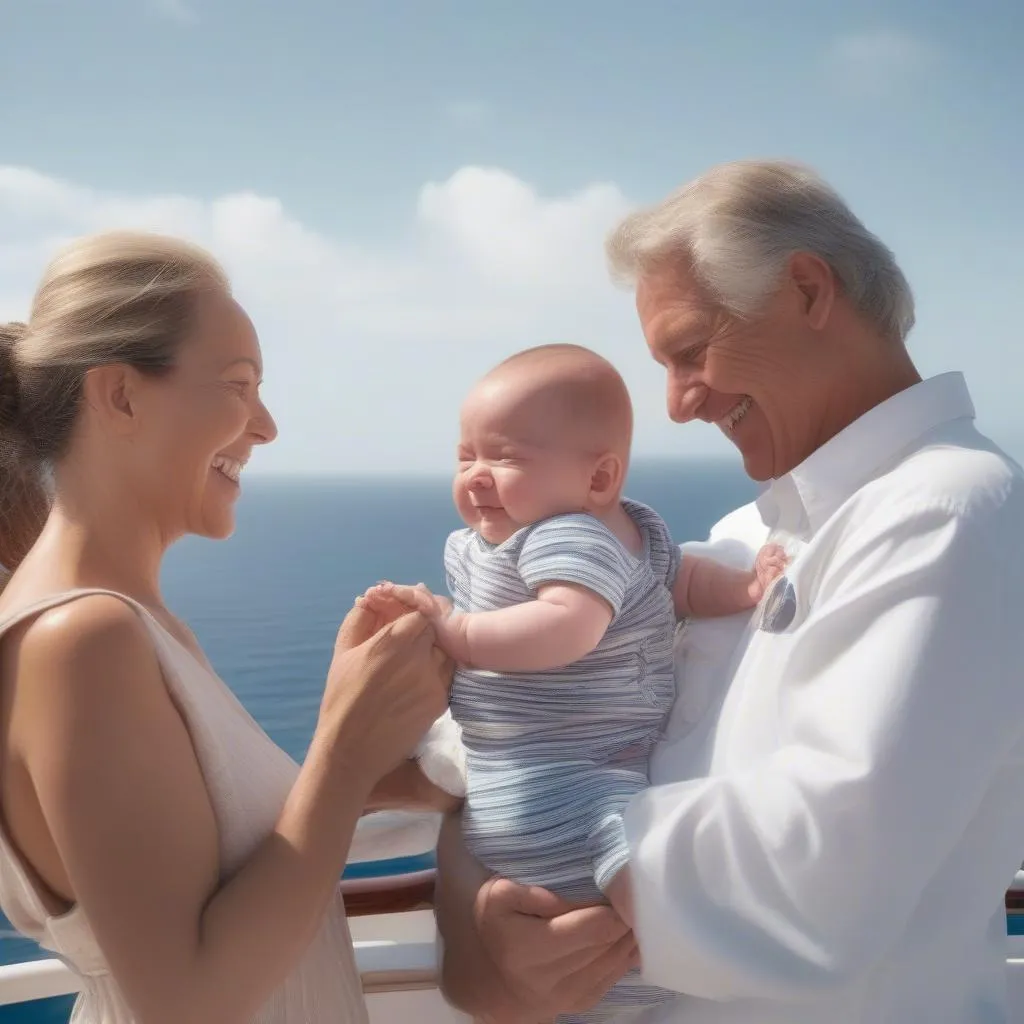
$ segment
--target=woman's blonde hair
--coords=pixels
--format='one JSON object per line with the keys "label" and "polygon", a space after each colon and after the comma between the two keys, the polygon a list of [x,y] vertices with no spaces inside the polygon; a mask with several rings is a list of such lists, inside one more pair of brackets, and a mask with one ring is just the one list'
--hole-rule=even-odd
{"label": "woman's blonde hair", "polygon": [[50,503],[44,487],[45,470],[66,454],[79,411],[84,377],[89,370],[103,365],[126,364],[146,374],[163,375],[174,367],[178,347],[188,331],[198,294],[212,289],[230,293],[228,278],[214,258],[200,248],[177,238],[134,232],[111,232],[83,238],[69,245],[48,265],[34,297],[28,322],[0,323],[0,561],[12,570],[37,536]]}

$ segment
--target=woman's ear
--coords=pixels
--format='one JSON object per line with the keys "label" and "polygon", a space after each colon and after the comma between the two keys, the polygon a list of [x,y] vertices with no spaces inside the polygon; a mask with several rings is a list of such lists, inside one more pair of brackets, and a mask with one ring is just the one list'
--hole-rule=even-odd
{"label": "woman's ear", "polygon": [[128,436],[136,430],[138,424],[137,389],[137,374],[129,367],[119,364],[112,364],[93,368],[86,372],[82,385],[84,401],[104,429],[118,436]]}

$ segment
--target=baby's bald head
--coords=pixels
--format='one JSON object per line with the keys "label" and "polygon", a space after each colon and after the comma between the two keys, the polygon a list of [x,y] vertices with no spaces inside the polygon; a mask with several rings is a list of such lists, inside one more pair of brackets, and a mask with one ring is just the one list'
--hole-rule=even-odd
{"label": "baby's bald head", "polygon": [[627,463],[632,435],[632,408],[629,393],[621,376],[608,360],[585,347],[568,344],[550,344],[519,352],[500,363],[479,382],[467,398],[462,415],[486,411],[488,419],[502,421],[509,433],[539,444],[571,445],[589,454],[613,453]]}
{"label": "baby's bald head", "polygon": [[520,528],[555,515],[584,511],[603,516],[617,510],[627,470],[632,429],[632,411],[628,392],[620,375],[608,361],[581,346],[562,344],[530,349],[512,356],[490,371],[472,390],[462,406],[458,469],[452,492],[463,520],[489,542],[500,544]]}

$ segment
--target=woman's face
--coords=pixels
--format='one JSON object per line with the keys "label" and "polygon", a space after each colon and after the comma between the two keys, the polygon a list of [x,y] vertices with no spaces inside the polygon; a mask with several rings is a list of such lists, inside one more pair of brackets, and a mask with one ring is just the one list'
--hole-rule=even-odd
{"label": "woman's face", "polygon": [[277,435],[277,427],[258,394],[262,378],[262,358],[256,333],[247,315],[233,299],[220,292],[209,292],[198,300],[192,329],[179,348],[176,367],[168,376],[136,379],[139,392],[140,428],[134,444],[137,470],[166,540],[188,533],[223,539],[233,532],[242,471],[254,446],[271,442]]}

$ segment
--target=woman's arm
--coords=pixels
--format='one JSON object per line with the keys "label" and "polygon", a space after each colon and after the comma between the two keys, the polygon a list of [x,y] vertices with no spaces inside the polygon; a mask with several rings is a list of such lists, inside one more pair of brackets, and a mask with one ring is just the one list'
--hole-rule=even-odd
{"label": "woman's arm", "polygon": [[540,888],[523,886],[491,875],[469,853],[462,840],[460,816],[449,816],[443,825],[438,846],[438,872],[435,896],[437,921],[444,945],[441,989],[452,1004],[487,1024],[534,1024],[561,1014],[581,1012],[597,1004],[603,996],[638,960],[632,934],[610,906],[597,906],[574,910],[556,895]]}
{"label": "woman's arm", "polygon": [[386,810],[402,810],[435,811],[445,813],[457,810],[463,798],[451,795],[428,779],[415,760],[406,760],[382,778],[374,787],[367,802],[365,813]]}
{"label": "woman's arm", "polygon": [[312,746],[273,829],[232,877],[220,885],[217,824],[187,730],[166,689],[149,635],[135,613],[114,598],[91,596],[38,618],[22,635],[17,653],[16,720],[18,747],[69,885],[68,899],[81,904],[133,1013],[142,1024],[172,1024],[185,1020],[247,1022],[300,958],[318,929],[342,871],[353,831],[377,779],[407,752],[444,705],[450,668],[432,648],[433,632],[420,616],[408,616],[356,647],[359,612],[343,626]]}

